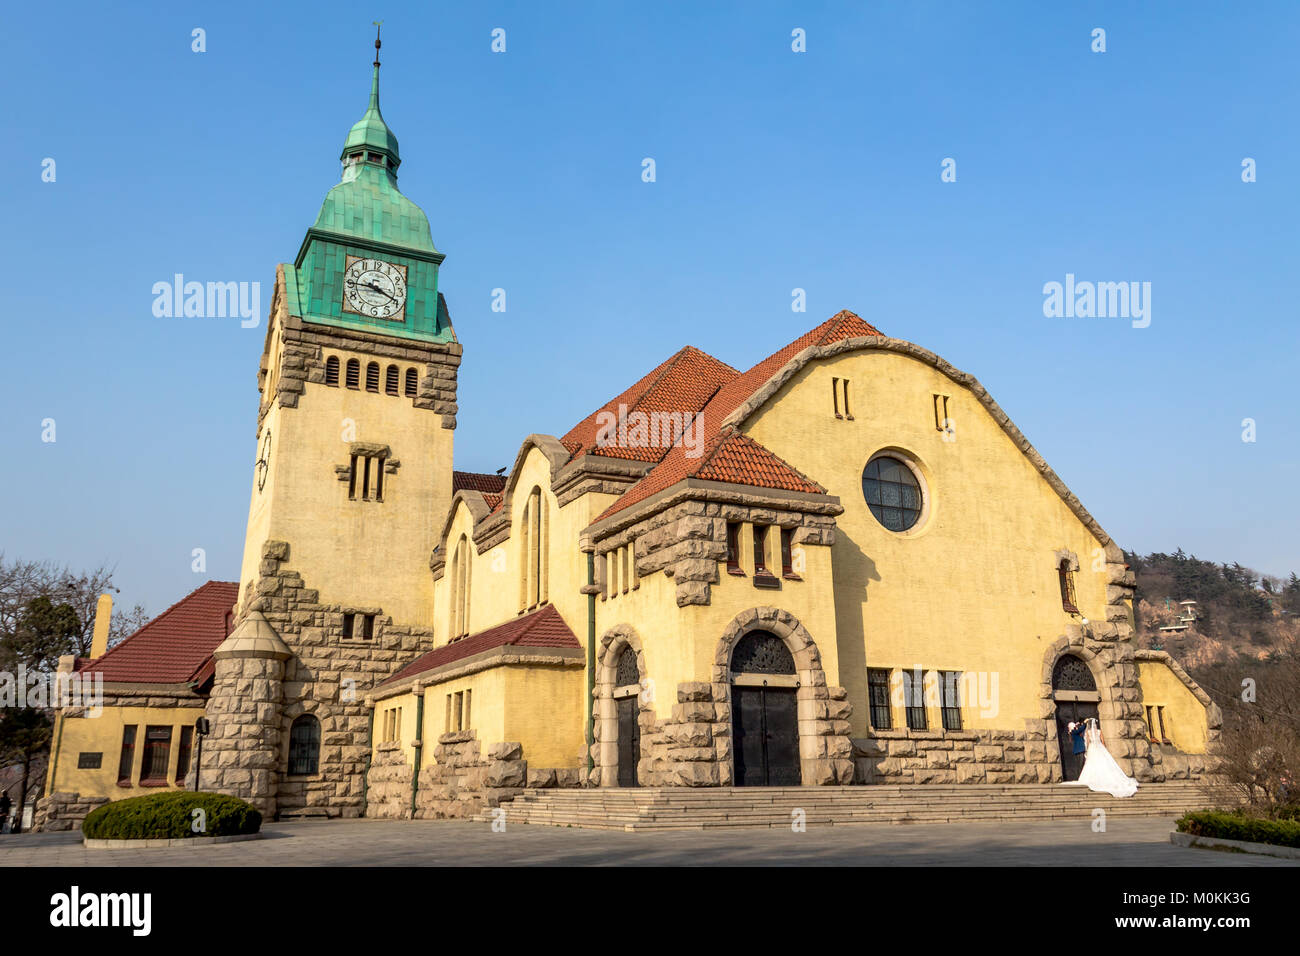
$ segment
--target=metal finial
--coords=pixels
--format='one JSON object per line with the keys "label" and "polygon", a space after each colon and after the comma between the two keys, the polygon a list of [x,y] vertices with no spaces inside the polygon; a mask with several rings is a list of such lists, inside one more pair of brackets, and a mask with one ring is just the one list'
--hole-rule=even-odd
{"label": "metal finial", "polygon": [[377,28],[375,44],[376,54],[376,58],[373,65],[377,67],[380,65],[379,56],[379,51],[381,47],[380,30],[383,21],[371,21]]}

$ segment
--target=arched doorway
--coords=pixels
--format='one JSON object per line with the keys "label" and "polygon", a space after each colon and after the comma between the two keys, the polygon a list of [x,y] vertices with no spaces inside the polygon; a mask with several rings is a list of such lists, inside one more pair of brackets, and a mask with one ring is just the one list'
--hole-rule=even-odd
{"label": "arched doorway", "polygon": [[617,727],[617,781],[619,787],[635,787],[639,785],[638,766],[641,757],[639,715],[640,676],[635,649],[626,644],[618,658],[615,669],[615,688],[613,694],[615,700]]}
{"label": "arched doorway", "polygon": [[796,786],[802,783],[798,742],[797,680],[794,658],[782,638],[767,631],[753,631],[743,636],[736,644],[730,662],[732,720],[733,724],[734,781],[737,786]]}
{"label": "arched doorway", "polygon": [[1068,724],[1099,717],[1099,703],[1101,698],[1091,671],[1085,661],[1073,654],[1065,654],[1056,661],[1052,673],[1052,687],[1063,775],[1066,781],[1077,780],[1082,770],[1083,753],[1074,754],[1074,739],[1068,731]]}

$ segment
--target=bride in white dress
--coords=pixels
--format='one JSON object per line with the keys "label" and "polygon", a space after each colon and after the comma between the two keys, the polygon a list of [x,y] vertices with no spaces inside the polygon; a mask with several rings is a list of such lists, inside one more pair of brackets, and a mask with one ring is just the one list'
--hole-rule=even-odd
{"label": "bride in white dress", "polygon": [[1083,736],[1086,745],[1085,762],[1077,783],[1088,786],[1090,790],[1108,793],[1116,797],[1128,797],[1135,794],[1139,786],[1137,781],[1125,774],[1105,746],[1098,722],[1095,718],[1088,718]]}

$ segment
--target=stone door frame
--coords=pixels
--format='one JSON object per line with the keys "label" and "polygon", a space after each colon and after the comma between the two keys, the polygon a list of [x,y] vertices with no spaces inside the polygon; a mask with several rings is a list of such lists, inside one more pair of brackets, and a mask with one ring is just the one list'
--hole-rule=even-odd
{"label": "stone door frame", "polygon": [[648,672],[641,638],[630,625],[620,624],[609,629],[601,639],[597,653],[593,708],[593,759],[597,786],[618,788],[618,731],[617,698],[631,696],[630,689],[616,686],[617,662],[625,649],[631,649],[636,655],[641,690],[636,693],[638,701],[638,722],[641,732],[641,756],[637,770],[638,785],[646,785],[647,739],[655,730],[655,720],[653,684],[647,677]]}
{"label": "stone door frame", "polygon": [[[1042,676],[1043,723],[1048,742],[1056,738],[1056,711],[1057,693],[1052,684],[1053,671],[1060,658],[1070,655],[1082,660],[1092,674],[1097,692],[1062,691],[1074,699],[1096,703],[1103,736],[1112,755],[1127,774],[1134,775],[1138,766],[1146,765],[1142,754],[1130,755],[1122,742],[1133,736],[1128,725],[1129,721],[1116,697],[1117,690],[1121,690],[1123,661],[1115,659],[1117,649],[1104,646],[1098,651],[1087,647],[1082,637],[1062,637],[1054,641],[1043,657]],[[1058,753],[1053,778],[1061,771],[1061,759]],[[1133,672],[1132,683],[1136,685],[1136,670],[1129,662],[1128,667]]]}

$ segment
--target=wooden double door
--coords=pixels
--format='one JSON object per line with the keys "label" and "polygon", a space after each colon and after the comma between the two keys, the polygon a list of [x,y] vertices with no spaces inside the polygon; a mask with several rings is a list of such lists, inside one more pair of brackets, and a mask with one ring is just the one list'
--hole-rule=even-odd
{"label": "wooden double door", "polygon": [[1084,760],[1084,753],[1074,754],[1074,739],[1067,729],[1070,722],[1081,722],[1089,718],[1099,718],[1098,703],[1079,701],[1057,701],[1056,703],[1056,719],[1063,774],[1066,781],[1077,780],[1081,773]]}
{"label": "wooden double door", "polygon": [[733,684],[731,705],[733,717],[734,781],[736,786],[796,786],[802,783],[798,747],[796,689],[788,687],[748,686]]}

